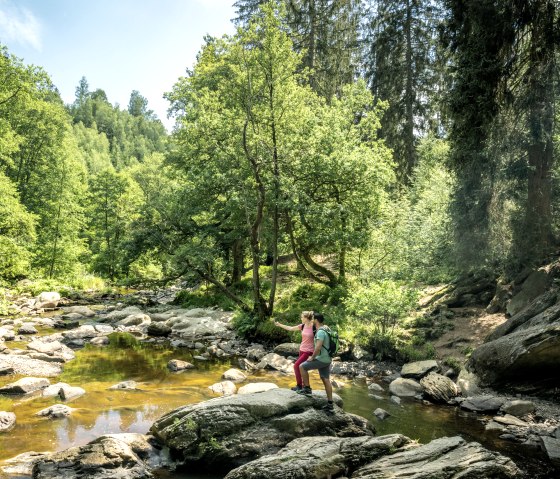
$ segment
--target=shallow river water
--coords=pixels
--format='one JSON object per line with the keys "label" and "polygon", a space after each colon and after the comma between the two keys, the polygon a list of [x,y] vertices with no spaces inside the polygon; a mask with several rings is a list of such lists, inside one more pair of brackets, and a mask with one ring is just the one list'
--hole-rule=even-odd
{"label": "shallow river water", "polygon": [[[163,345],[131,342],[121,338],[106,347],[87,347],[77,352],[75,359],[65,364],[63,374],[50,382],[63,382],[84,388],[87,394],[67,404],[76,409],[69,418],[54,420],[37,417],[36,412],[60,401],[38,395],[24,398],[0,396],[0,410],[15,412],[17,417],[15,429],[0,435],[0,462],[27,451],[53,451],[84,444],[104,434],[127,432],[146,433],[153,422],[165,413],[177,407],[216,397],[207,387],[220,381],[222,373],[231,367],[236,367],[236,361],[215,362],[195,360],[188,350],[173,350]],[[461,435],[468,440],[475,440],[490,448],[511,456],[517,464],[528,470],[528,478],[554,478],[539,454],[497,438],[496,433],[484,432],[484,426],[476,415],[453,407],[425,405],[417,401],[404,401],[401,406],[391,403],[388,396],[378,400],[369,396],[365,382],[355,381],[336,391],[344,401],[344,409],[367,418],[376,426],[378,435],[398,432],[424,443],[439,437]],[[248,378],[250,382],[271,381],[282,387],[293,386],[293,377],[271,372],[261,372]],[[172,373],[166,368],[169,359],[183,359],[195,364],[197,368],[180,373]],[[137,380],[139,391],[107,390],[110,386],[125,380]],[[219,477],[214,475],[204,476],[180,473],[164,477],[197,479]],[[378,406],[386,410],[392,415],[382,422],[372,414]],[[321,384],[317,376],[312,376],[312,386],[320,390]],[[20,378],[0,377],[0,386]]]}

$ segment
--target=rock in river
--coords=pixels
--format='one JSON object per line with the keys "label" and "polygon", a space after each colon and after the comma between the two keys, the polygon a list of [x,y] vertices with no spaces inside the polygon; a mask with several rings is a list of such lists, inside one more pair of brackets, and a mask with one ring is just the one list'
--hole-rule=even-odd
{"label": "rock in river", "polygon": [[275,453],[289,442],[298,437],[315,435],[320,436],[347,437],[373,435],[374,427],[364,418],[337,410],[336,414],[329,414],[320,408],[326,404],[326,398],[319,396],[306,397],[287,389],[274,389],[260,393],[222,397],[199,403],[185,406],[170,412],[155,422],[151,429],[154,436],[171,449],[177,457],[192,464],[212,464],[229,469],[266,454]]}

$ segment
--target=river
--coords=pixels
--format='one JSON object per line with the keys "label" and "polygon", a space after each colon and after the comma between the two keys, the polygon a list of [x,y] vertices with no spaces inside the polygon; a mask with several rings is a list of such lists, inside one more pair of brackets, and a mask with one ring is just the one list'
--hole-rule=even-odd
{"label": "river", "polygon": [[[51,380],[85,388],[87,394],[67,404],[76,409],[69,418],[51,420],[35,416],[37,412],[60,401],[35,395],[20,397],[0,396],[0,410],[16,412],[17,418],[16,428],[0,435],[0,461],[28,451],[53,451],[84,444],[104,434],[130,432],[146,433],[154,421],[165,413],[179,406],[206,400],[216,396],[207,387],[221,380],[223,371],[238,365],[235,358],[224,361],[205,361],[194,359],[191,352],[185,349],[172,350],[167,344],[138,342],[128,335],[113,335],[111,345],[104,347],[88,346],[76,352],[76,358],[65,364],[62,376]],[[403,400],[401,406],[391,402],[388,394],[379,399],[369,396],[365,380],[354,380],[335,392],[343,398],[345,410],[368,418],[376,427],[379,435],[399,432],[424,444],[438,437],[459,435],[510,456],[532,478],[551,478],[551,471],[538,452],[498,438],[495,432],[486,432],[479,416],[454,407],[428,405],[416,400]],[[280,388],[293,386],[293,377],[270,371],[261,371],[249,377],[250,382],[275,382]],[[170,359],[182,359],[193,363],[197,368],[179,373],[168,371],[167,364]],[[111,386],[125,380],[137,381],[139,390],[107,390]],[[162,475],[163,478],[217,479],[215,475],[198,476],[174,473]],[[380,406],[392,415],[381,422],[372,412]],[[0,377],[0,387],[19,378],[11,377]],[[322,388],[319,379],[313,374],[312,386],[318,389]]]}

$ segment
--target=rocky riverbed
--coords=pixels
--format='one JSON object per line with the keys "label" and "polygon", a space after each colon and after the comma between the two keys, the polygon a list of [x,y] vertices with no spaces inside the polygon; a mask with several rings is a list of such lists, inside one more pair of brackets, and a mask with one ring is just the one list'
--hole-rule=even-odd
{"label": "rocky riverbed", "polygon": [[[92,465],[87,477],[149,477],[160,468],[201,467],[213,463],[219,477],[228,472],[228,477],[283,477],[281,464],[303,453],[306,461],[297,468],[305,473],[297,477],[398,477],[426,462],[425,478],[437,467],[484,477],[523,477],[523,463],[518,466],[505,456],[457,436],[439,438],[421,446],[397,431],[372,439],[375,426],[380,429],[410,404],[418,404],[427,410],[443,408],[466,412],[490,434],[515,446],[517,455],[542,455],[543,474],[555,473],[559,461],[560,409],[557,404],[532,397],[502,395],[481,387],[477,377],[464,370],[459,374],[432,360],[402,366],[358,360],[359,354],[333,364],[333,378],[340,395],[334,418],[319,410],[324,398],[320,393],[308,399],[281,387],[289,385],[298,344],[282,344],[272,349],[237,338],[230,325],[232,314],[215,309],[184,309],[165,304],[145,306],[118,304],[70,305],[52,292],[19,302],[20,315],[0,321],[0,440],[8,438],[29,418],[20,416],[21,404],[39,403],[48,407],[36,412],[51,421],[74,417],[73,406],[93,394],[90,384],[78,384],[58,380],[80,361],[75,354],[110,347],[130,336],[141,344],[165,347],[165,382],[172,387],[180,374],[204,374],[204,364],[230,363],[217,380],[204,386],[205,393],[191,393],[188,404],[154,418],[135,434],[102,436],[87,444],[53,454],[32,454],[6,462],[4,474],[32,474],[36,478],[77,477],[85,462]],[[348,413],[340,397],[357,383],[367,388],[368,397],[380,399],[372,421]],[[114,394],[146,394],[152,386],[125,378],[110,385]],[[325,463],[324,455],[314,450],[327,450],[338,459]],[[467,453],[478,460],[467,463],[458,459]],[[55,315],[45,318],[45,310],[57,310]],[[89,373],[84,362],[81,373],[85,376]],[[363,451],[363,457],[355,454],[356,447]],[[390,475],[379,475],[381,471],[392,471]],[[182,394],[194,388],[181,389]]]}

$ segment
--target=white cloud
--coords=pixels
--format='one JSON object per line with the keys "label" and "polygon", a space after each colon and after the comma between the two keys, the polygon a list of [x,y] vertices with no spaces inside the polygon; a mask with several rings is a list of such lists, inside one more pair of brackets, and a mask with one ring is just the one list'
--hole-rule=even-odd
{"label": "white cloud", "polygon": [[42,47],[41,36],[41,24],[31,11],[25,8],[19,7],[11,2],[0,0],[0,41],[5,43],[8,42],[14,42],[26,46],[30,46],[40,52]]}

